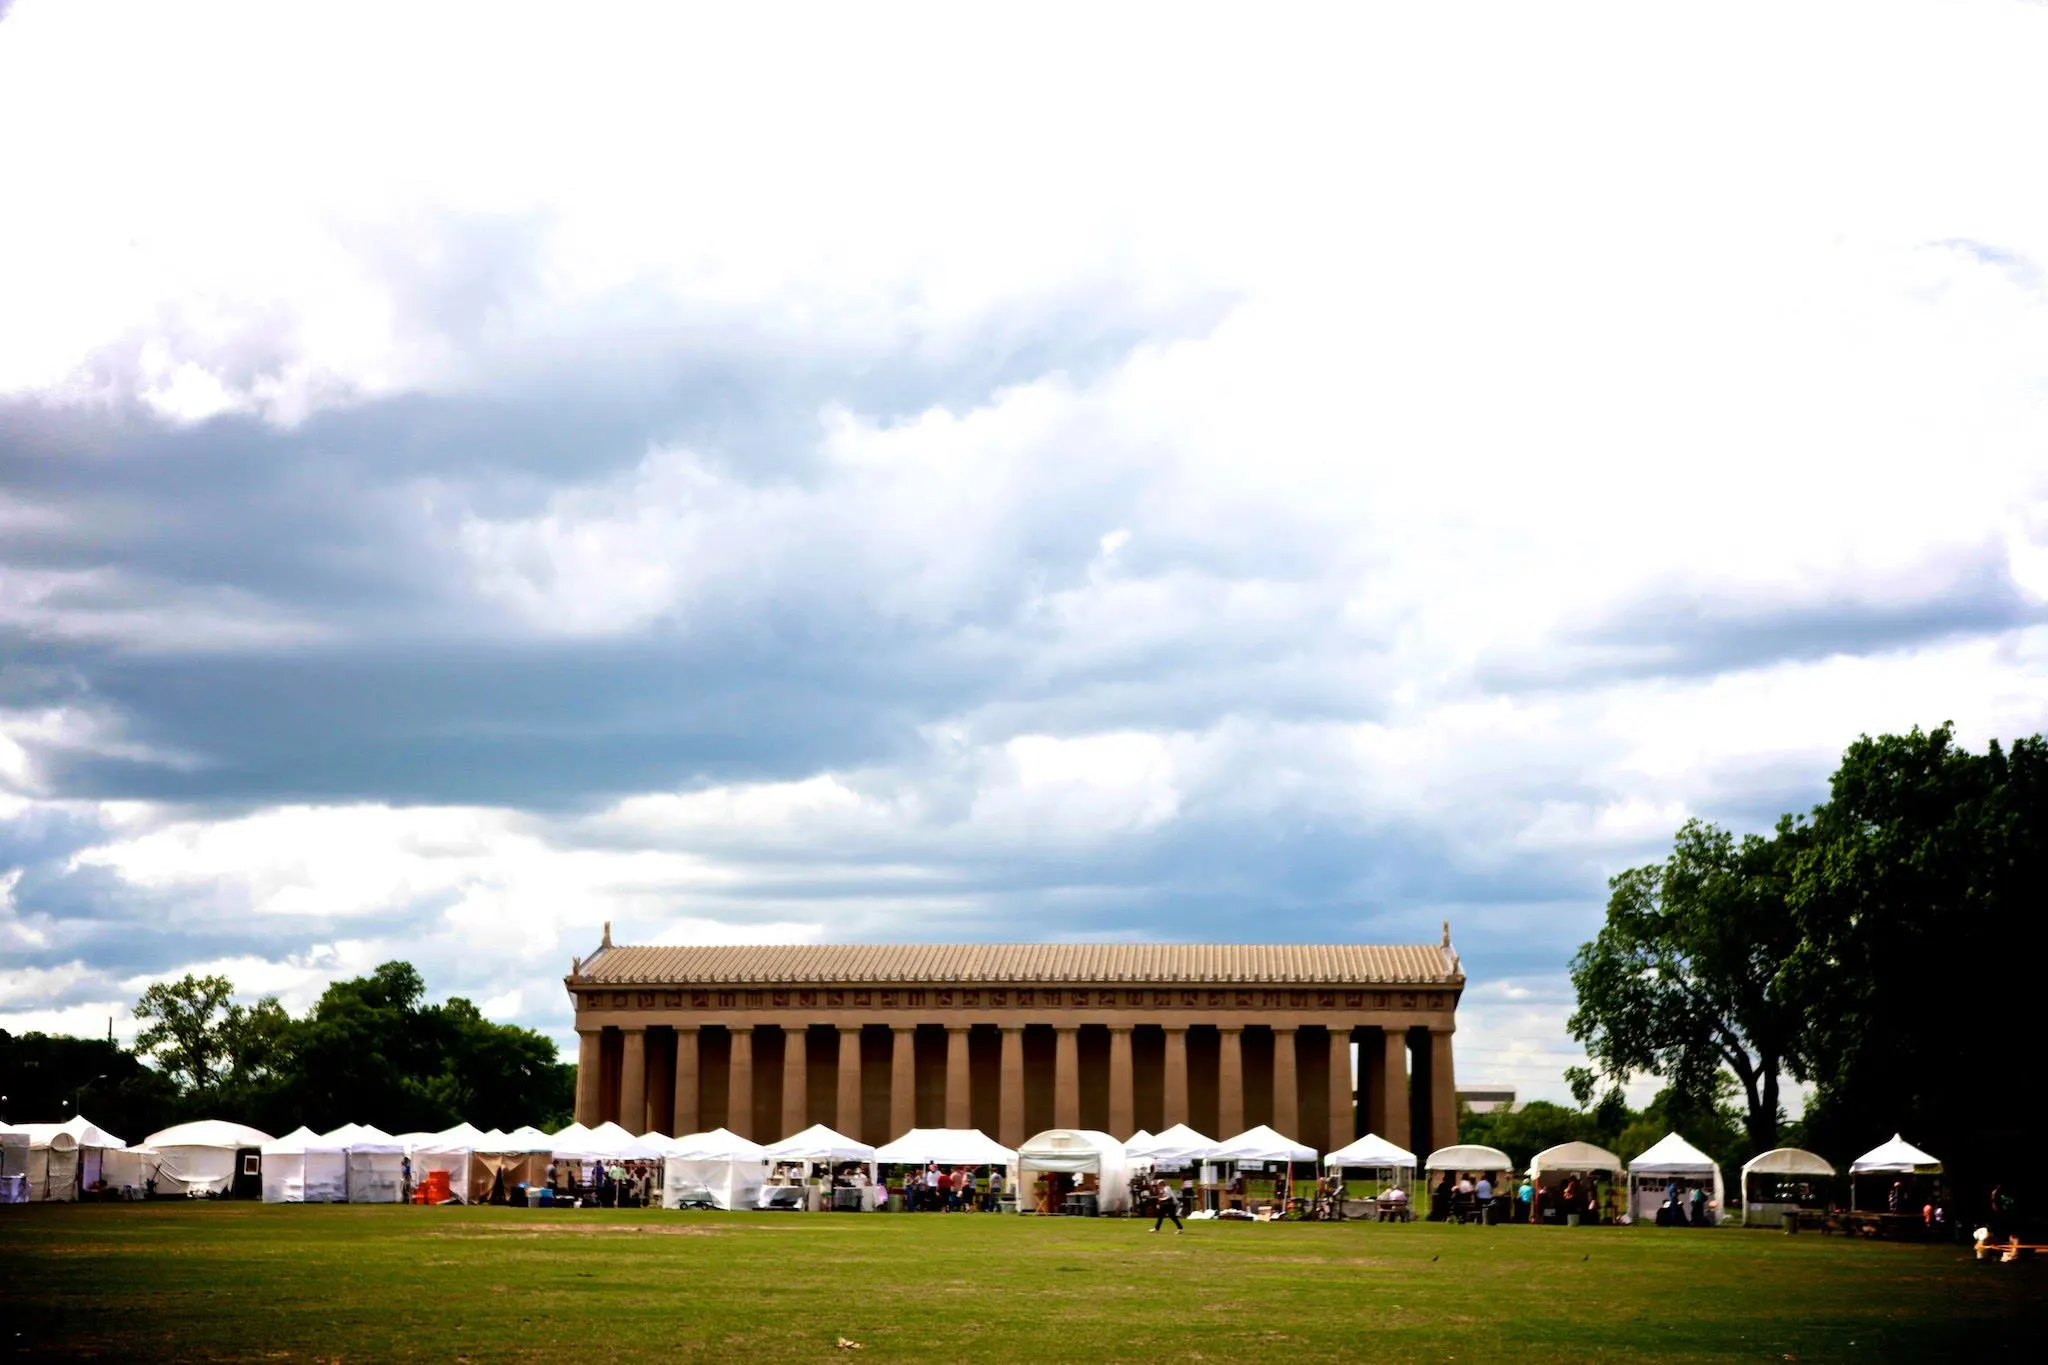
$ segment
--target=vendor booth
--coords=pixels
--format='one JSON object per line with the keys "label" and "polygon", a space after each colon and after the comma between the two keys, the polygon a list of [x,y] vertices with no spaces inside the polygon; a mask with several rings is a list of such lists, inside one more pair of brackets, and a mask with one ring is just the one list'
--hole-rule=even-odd
{"label": "vendor booth", "polygon": [[105,1153],[126,1148],[126,1143],[79,1115],[59,1124],[21,1124],[12,1130],[27,1137],[26,1176],[26,1199],[32,1202],[69,1202],[77,1199],[80,1191],[93,1189],[104,1179],[103,1160]]}
{"label": "vendor booth", "polygon": [[[1422,1197],[1414,1206],[1433,1221],[1507,1221],[1496,1217],[1492,1207],[1482,1208],[1475,1195],[1459,1196],[1454,1188],[1460,1176],[1488,1177],[1494,1182],[1496,1203],[1515,1168],[1511,1157],[1499,1149],[1479,1144],[1456,1144],[1435,1150],[1425,1158],[1423,1188],[1410,1193]],[[1617,1159],[1613,1169],[1622,1169]]]}
{"label": "vendor booth", "polygon": [[326,1134],[327,1140],[344,1145],[347,1165],[347,1201],[351,1203],[398,1203],[404,1198],[404,1166],[406,1147],[399,1139],[372,1126],[351,1123]]}
{"label": "vendor booth", "polygon": [[[1940,1160],[1910,1144],[1895,1132],[1893,1138],[1853,1161],[1850,1167],[1851,1211],[1862,1209],[1917,1215],[1922,1203],[1937,1193],[1937,1178],[1944,1172]],[[1893,1196],[1894,1187],[1904,1198]]]}
{"label": "vendor booth", "polygon": [[[1575,1141],[1559,1144],[1536,1154],[1531,1160],[1528,1175],[1536,1194],[1530,1221],[1576,1225],[1582,1222],[1613,1221],[1625,1212],[1614,1188],[1625,1180],[1626,1166],[1617,1155],[1595,1144]],[[1601,1184],[1607,1184],[1606,1199],[1601,1198]]]}
{"label": "vendor booth", "polygon": [[193,1197],[261,1198],[261,1147],[272,1140],[271,1135],[247,1126],[219,1120],[204,1120],[175,1126],[151,1135],[142,1145],[157,1153],[159,1190],[166,1193],[180,1192]]}
{"label": "vendor booth", "polygon": [[721,1128],[672,1139],[662,1165],[663,1207],[670,1209],[727,1209],[755,1207],[771,1168],[763,1147]]}
{"label": "vendor booth", "polygon": [[1131,1157],[1123,1144],[1101,1131],[1053,1129],[1035,1135],[1017,1148],[1015,1161],[1019,1208],[1044,1213],[1071,1213],[1087,1215],[1129,1212],[1132,1207],[1130,1181],[1132,1170],[1149,1167],[1149,1159]]}
{"label": "vendor booth", "polygon": [[501,1132],[485,1132],[463,1122],[412,1148],[414,1178],[428,1202],[495,1203],[526,1202],[525,1189],[543,1186],[555,1142],[544,1134],[535,1139],[516,1138]]}
{"label": "vendor booth", "polygon": [[1292,1195],[1294,1162],[1316,1162],[1317,1151],[1267,1126],[1260,1125],[1218,1142],[1208,1157],[1204,1173],[1210,1207],[1225,1210],[1235,1208],[1248,1213],[1263,1209],[1271,1217],[1284,1212]]}
{"label": "vendor booth", "polygon": [[[1347,1199],[1354,1197],[1349,1172],[1364,1171],[1369,1188],[1354,1192],[1371,1201],[1371,1209],[1384,1221],[1405,1221],[1411,1213],[1417,1161],[1415,1154],[1375,1134],[1369,1134],[1324,1156],[1323,1164],[1341,1183],[1340,1196]],[[1350,1216],[1351,1210],[1339,1206],[1338,1216]]]}
{"label": "vendor booth", "polygon": [[881,1190],[875,1178],[875,1147],[844,1135],[821,1123],[766,1147],[763,1153],[771,1165],[771,1177],[763,1189],[762,1199],[775,1199],[777,1207],[788,1203],[786,1194],[769,1195],[771,1191],[790,1187],[776,1182],[792,1180],[803,1193],[801,1207],[810,1211],[827,1210],[869,1212],[876,1210]]}
{"label": "vendor booth", "polygon": [[1816,1154],[1797,1148],[1776,1148],[1753,1157],[1741,1170],[1740,1185],[1745,1226],[1782,1226],[1788,1217],[1807,1209],[1821,1209],[1827,1206],[1826,1187],[1821,1182],[1832,1184],[1838,1174],[1830,1163]]}
{"label": "vendor booth", "polygon": [[[878,1166],[912,1167],[921,1172],[934,1164],[942,1170],[966,1169],[977,1172],[985,1168],[1013,1169],[1017,1153],[991,1139],[978,1129],[913,1128],[897,1139],[877,1149],[875,1157]],[[1020,1198],[1020,1210],[1026,1206]]]}
{"label": "vendor booth", "polygon": [[290,1133],[261,1145],[261,1198],[264,1203],[347,1202],[347,1148],[342,1142],[316,1134],[302,1126]]}
{"label": "vendor booth", "polygon": [[1702,1192],[1705,1206],[1699,1211],[1709,1227],[1721,1219],[1724,1207],[1721,1173],[1717,1164],[1674,1131],[1628,1163],[1629,1213],[1638,1223],[1653,1222],[1662,1226],[1700,1226],[1692,1207],[1702,1202],[1691,1197],[1693,1190]]}

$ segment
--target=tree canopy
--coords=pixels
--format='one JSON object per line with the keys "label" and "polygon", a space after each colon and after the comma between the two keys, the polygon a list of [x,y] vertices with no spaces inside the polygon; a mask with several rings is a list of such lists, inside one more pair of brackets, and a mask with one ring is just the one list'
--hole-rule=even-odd
{"label": "tree canopy", "polygon": [[2039,735],[1971,754],[1945,727],[1859,740],[1846,751],[1824,802],[1803,818],[1783,817],[1771,834],[1742,837],[1695,820],[1679,830],[1669,859],[1613,877],[1606,922],[1571,964],[1579,1004],[1569,1026],[1610,1079],[1643,1072],[1665,1077],[1684,1104],[1712,1109],[1715,1074],[1734,1076],[1746,1106],[1746,1149],[1777,1145],[1780,1072],[1813,1085],[1801,1140],[1843,1161],[1899,1130],[1944,1160],[1962,1192],[2039,1177],[2014,1165],[2025,1109],[2013,1099],[2048,1030],[2008,985],[2014,968],[2030,960],[2048,905],[2048,746]]}

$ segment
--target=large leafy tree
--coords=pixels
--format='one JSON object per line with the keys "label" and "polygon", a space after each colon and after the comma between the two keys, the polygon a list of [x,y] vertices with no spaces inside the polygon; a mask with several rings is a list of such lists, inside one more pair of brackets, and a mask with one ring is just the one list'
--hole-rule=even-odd
{"label": "large leafy tree", "polygon": [[1727,830],[1695,819],[1681,828],[1665,862],[1626,870],[1611,880],[1606,922],[1593,941],[1583,946],[1570,965],[1579,1004],[1568,1026],[1604,1071],[1618,1079],[1641,1071],[1666,1078],[1679,1101],[1712,1108],[1718,1075],[1725,1067],[1741,1087],[1748,1141],[1756,1150],[1774,1146],[1781,1122],[1780,1077],[1799,1071],[1802,1010],[1789,994],[1784,970],[1799,941],[1798,928],[1786,905],[1792,857],[1806,839],[1806,830],[1787,818],[1772,838],[1750,836],[1737,840]]}
{"label": "large leafy tree", "polygon": [[152,1058],[187,1091],[210,1092],[227,1069],[233,1025],[233,984],[219,975],[197,976],[188,973],[178,981],[149,985],[132,1010],[135,1018],[148,1021],[136,1038],[136,1051]]}
{"label": "large leafy tree", "polygon": [[1802,1022],[1817,1089],[1807,1121],[1809,1139],[1850,1155],[1898,1130],[1945,1161],[1967,1193],[1998,1180],[2014,1183],[2039,1174],[2019,1169],[2010,1154],[2026,1147],[2025,1106],[2014,1102],[2038,1067],[2048,1029],[2018,986],[2035,959],[2048,906],[2048,747],[2039,735],[1971,754],[1946,727],[1860,740],[1847,751],[1797,861],[1790,897],[1801,939],[1789,972],[1805,1005]]}

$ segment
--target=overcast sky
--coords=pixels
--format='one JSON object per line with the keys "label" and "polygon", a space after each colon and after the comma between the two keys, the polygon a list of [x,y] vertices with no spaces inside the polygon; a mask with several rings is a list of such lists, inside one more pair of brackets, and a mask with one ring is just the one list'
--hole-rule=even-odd
{"label": "overcast sky", "polygon": [[2042,730],[2048,703],[2048,9],[2038,4],[1839,5],[1258,7],[1255,22],[1114,7],[654,7],[249,7],[21,0],[0,25],[0,1027],[133,1033],[126,1007],[147,982],[205,969],[303,1008],[330,979],[400,956],[493,1014],[571,1039],[562,975],[609,919],[627,942],[1141,939],[1434,941],[1447,918],[1468,971],[1458,1078],[1562,1096],[1569,956],[1598,926],[1611,873],[1657,856],[1691,814],[1753,829],[1813,802],[1856,735],[1953,720],[1970,743]]}

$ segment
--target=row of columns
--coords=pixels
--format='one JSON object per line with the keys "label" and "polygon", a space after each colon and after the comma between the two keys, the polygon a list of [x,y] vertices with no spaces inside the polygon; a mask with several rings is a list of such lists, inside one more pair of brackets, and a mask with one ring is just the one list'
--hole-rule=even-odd
{"label": "row of columns", "polygon": [[[1411,1131],[1407,1033],[1384,1030],[1380,1059],[1360,1058],[1359,1074],[1380,1080],[1371,1098],[1369,1124],[1398,1143]],[[1022,1025],[1003,1025],[1001,1029],[998,1141],[1013,1147],[1024,1139],[1025,1064]],[[1110,1024],[1108,1083],[1111,1134],[1126,1139],[1136,1130],[1132,1025]],[[641,1131],[662,1125],[648,1111],[646,1031],[626,1028],[622,1040],[618,1111],[626,1125]],[[1245,1128],[1242,1026],[1219,1024],[1218,1137]],[[916,1126],[915,1024],[891,1024],[890,1130],[898,1135]],[[1273,1024],[1273,1127],[1292,1137],[1301,1130],[1295,1027]],[[1431,1144],[1455,1142],[1455,1097],[1450,1032],[1429,1032]],[[1054,1127],[1076,1128],[1081,1120],[1079,1025],[1055,1025]],[[861,1026],[840,1025],[834,1127],[857,1135],[861,1116]],[[673,1125],[674,1133],[698,1131],[699,1029],[677,1025]],[[970,1128],[969,1024],[948,1024],[945,1066],[945,1121],[947,1127]],[[1328,1052],[1329,1132],[1348,1142],[1354,1131],[1354,1084],[1348,1031],[1337,1031]],[[734,1130],[748,1136],[754,1091],[753,1029],[731,1026],[727,1115]],[[1167,1125],[1190,1120],[1186,1026],[1165,1025],[1164,1112]],[[581,1032],[575,1115],[580,1122],[595,1123],[602,1109],[600,1033]],[[785,1060],[782,1072],[781,1137],[806,1127],[809,1067]]]}

